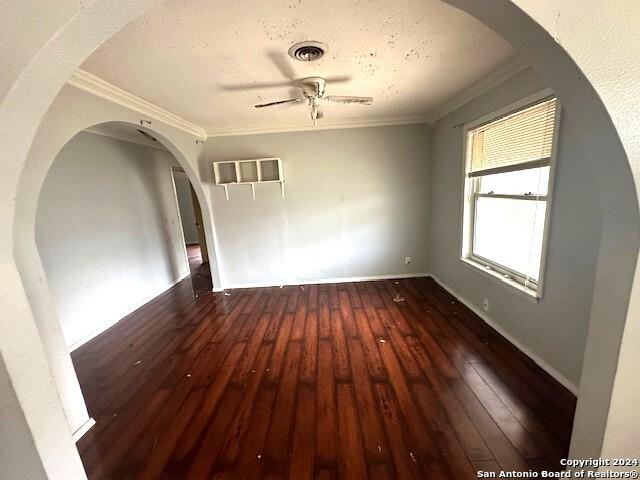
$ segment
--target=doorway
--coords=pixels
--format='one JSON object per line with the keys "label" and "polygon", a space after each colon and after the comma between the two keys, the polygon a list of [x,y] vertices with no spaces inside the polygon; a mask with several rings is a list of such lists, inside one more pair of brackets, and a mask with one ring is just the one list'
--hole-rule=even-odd
{"label": "doorway", "polygon": [[178,167],[172,167],[172,171],[177,203],[181,224],[185,249],[185,254],[188,260],[190,270],[192,274],[199,270],[208,271],[209,260],[201,210],[199,202],[188,177],[182,168]]}

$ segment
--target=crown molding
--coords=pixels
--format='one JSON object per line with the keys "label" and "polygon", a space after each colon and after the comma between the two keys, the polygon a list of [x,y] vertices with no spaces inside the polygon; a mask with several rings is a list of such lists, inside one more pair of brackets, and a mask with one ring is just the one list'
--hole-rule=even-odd
{"label": "crown molding", "polygon": [[484,78],[476,82],[470,87],[465,89],[459,94],[453,97],[441,106],[435,109],[429,117],[428,123],[432,125],[441,118],[454,111],[476,98],[480,96],[504,82],[518,73],[531,66],[530,64],[520,57],[516,57],[494,71]]}
{"label": "crown molding", "polygon": [[75,87],[133,110],[161,122],[196,136],[202,139],[206,139],[206,133],[204,129],[190,122],[175,114],[139,97],[128,92],[82,69],[78,69],[70,78],[67,83]]}
{"label": "crown molding", "polygon": [[252,135],[337,129],[358,128],[418,124],[433,124],[439,119],[492,89],[531,65],[521,58],[518,56],[451,99],[427,115],[402,117],[395,117],[346,122],[339,122],[328,124],[296,126],[237,128],[217,128],[205,129],[188,121],[177,115],[118,87],[86,71],[79,69],[68,79],[68,84],[138,112],[149,117],[194,135],[202,139],[214,137]]}
{"label": "crown molding", "polygon": [[397,117],[393,118],[331,123],[332,124],[321,124],[317,126],[310,125],[298,126],[286,126],[262,128],[263,127],[247,128],[225,129],[209,129],[206,133],[208,137],[236,136],[296,132],[325,130],[374,127],[401,125],[420,124],[427,124],[430,118],[423,116],[415,116],[413,117]]}

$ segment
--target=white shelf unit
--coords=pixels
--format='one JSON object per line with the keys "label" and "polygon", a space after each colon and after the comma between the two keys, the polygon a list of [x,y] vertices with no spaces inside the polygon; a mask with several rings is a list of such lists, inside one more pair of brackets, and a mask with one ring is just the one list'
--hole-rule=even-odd
{"label": "white shelf unit", "polygon": [[282,158],[265,158],[242,160],[213,162],[215,180],[215,184],[224,188],[226,199],[229,200],[228,187],[232,185],[250,185],[253,199],[255,199],[255,185],[265,183],[279,183],[282,197],[284,198],[284,180],[283,175]]}

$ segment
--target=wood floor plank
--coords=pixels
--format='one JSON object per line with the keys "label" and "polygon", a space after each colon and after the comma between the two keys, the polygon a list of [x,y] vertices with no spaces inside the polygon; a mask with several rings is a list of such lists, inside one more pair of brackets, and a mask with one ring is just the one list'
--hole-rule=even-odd
{"label": "wood floor plank", "polygon": [[386,371],[382,362],[375,337],[372,332],[367,316],[363,310],[357,310],[355,313],[355,320],[362,344],[362,349],[367,365],[369,374],[373,380],[381,381],[386,379]]}
{"label": "wood floor plank", "polygon": [[374,388],[390,446],[397,478],[406,479],[416,479],[421,477],[415,455],[409,448],[406,442],[403,430],[401,417],[393,394],[388,386],[383,383],[377,383]]}
{"label": "wood floor plank", "polygon": [[365,286],[368,297],[368,301],[372,307],[377,309],[386,307],[379,294],[374,282],[365,282]]}
{"label": "wood floor plank", "polygon": [[317,465],[325,467],[336,467],[337,463],[337,419],[335,399],[335,389],[333,359],[333,349],[332,344],[328,341],[324,340],[319,343],[318,362],[317,397],[317,406],[316,457]]}
{"label": "wood floor plank", "polygon": [[504,470],[526,471],[527,467],[526,462],[506,436],[484,408],[480,402],[463,380],[452,380],[452,389],[472,421],[486,442],[489,448],[497,461]]}
{"label": "wood floor plank", "polygon": [[288,474],[288,478],[294,480],[314,479],[315,446],[316,394],[315,385],[304,384],[300,386],[298,394],[297,406],[290,464]]}
{"label": "wood floor plank", "polygon": [[480,401],[496,423],[511,442],[525,459],[532,459],[542,457],[542,451],[540,447],[500,399],[471,366],[467,366],[463,374],[464,380]]}
{"label": "wood floor plank", "polygon": [[298,303],[298,299],[300,295],[302,286],[292,286],[288,288],[289,293],[287,303],[285,308],[285,312],[290,313],[295,313]]}
{"label": "wood floor plank", "polygon": [[416,356],[420,365],[429,381],[430,386],[443,410],[446,414],[446,419],[441,418],[437,409],[432,411],[431,420],[435,422],[441,422],[450,426],[456,433],[468,456],[472,460],[494,460],[493,455],[475,426],[455,396],[448,383],[447,379],[443,373],[436,370],[433,363],[429,362],[425,356],[421,355]]}
{"label": "wood floor plank", "polygon": [[[231,464],[237,461],[241,447],[241,442],[250,426],[249,423],[249,418],[256,401],[259,389],[265,374],[269,358],[272,348],[270,345],[262,345],[259,349],[254,364],[251,365],[252,369],[247,382],[245,392],[234,418],[221,450],[220,459],[222,464]],[[203,454],[206,455],[206,449],[203,449]]]}
{"label": "wood floor plank", "polygon": [[300,372],[300,382],[307,383],[315,383],[316,379],[317,371],[318,343],[318,318],[317,311],[314,310],[307,313],[306,325],[303,342],[302,362]]}
{"label": "wood floor plank", "polygon": [[278,390],[265,448],[265,466],[267,473],[275,473],[283,475],[286,473],[286,463],[288,459],[290,440],[294,415],[300,362],[302,350],[299,342],[289,342],[284,362],[282,376],[279,383]]}
{"label": "wood floor plank", "polygon": [[331,337],[331,329],[330,312],[327,291],[319,292],[319,339],[327,339]]}
{"label": "wood floor plank", "polygon": [[293,324],[294,316],[291,312],[284,314],[276,340],[267,375],[266,380],[273,383],[278,382],[284,360]]}
{"label": "wood floor plank", "polygon": [[339,310],[331,310],[331,330],[333,350],[333,359],[335,371],[335,378],[339,381],[349,381],[351,372],[350,371],[349,360],[344,329],[344,325],[342,317]]}
{"label": "wood floor plank", "polygon": [[268,296],[268,300],[265,306],[264,312],[267,313],[274,314],[276,311],[280,296],[282,295],[282,289],[274,288],[269,288]]}
{"label": "wood floor plank", "polygon": [[302,340],[304,336],[305,326],[307,314],[308,295],[308,291],[302,285],[298,292],[297,301],[291,334],[291,340],[296,340],[294,341]]}
{"label": "wood floor plank", "polygon": [[213,343],[222,341],[229,331],[233,326],[237,319],[241,315],[244,306],[248,300],[243,298],[236,306],[230,314],[226,316],[225,320],[216,332],[216,333],[212,339]]}
{"label": "wood floor plank", "polygon": [[391,281],[380,282],[379,294],[385,306],[392,318],[395,325],[399,330],[402,335],[411,335],[414,333],[407,319],[408,314],[406,312],[406,299],[399,302],[393,301],[397,296],[401,297],[398,290]]}
{"label": "wood floor plank", "polygon": [[542,424],[540,412],[536,409],[534,411],[495,374],[490,367],[483,363],[476,363],[472,366],[501,400],[529,433],[536,442],[544,451],[547,456],[557,456],[560,458],[566,458],[568,451],[565,443],[564,446],[546,426]]}
{"label": "wood floor plank", "polygon": [[319,480],[333,480],[338,477],[336,477],[336,472],[334,469],[327,467],[324,467],[317,469],[316,475],[316,479]]}
{"label": "wood floor plank", "polygon": [[338,285],[334,284],[328,284],[328,288],[329,308],[332,310],[340,308],[339,296],[338,291]]}
{"label": "wood floor plank", "polygon": [[345,336],[349,339],[358,335],[358,331],[356,326],[353,309],[352,309],[348,291],[341,290],[339,293],[339,298],[340,310],[342,318],[344,329]]}
{"label": "wood floor plank", "polygon": [[[179,459],[187,455],[195,449],[201,433],[207,426],[208,422],[216,408],[219,401],[222,397],[234,371],[245,346],[246,345],[237,342],[232,348],[220,369],[219,373],[215,378],[207,390],[202,402],[197,411],[190,420],[188,426],[184,432],[180,432],[176,429],[171,429],[172,434],[176,433],[174,436],[176,444],[179,444],[175,454]],[[179,437],[177,433],[182,433]]]}
{"label": "wood floor plank", "polygon": [[417,379],[421,377],[421,372],[409,348],[404,336],[401,333],[399,328],[391,316],[388,310],[384,309],[379,309],[378,312],[380,318],[389,336],[390,342],[389,344],[393,346],[396,353],[408,377],[412,379]]}
{"label": "wood floor plank", "polygon": [[366,459],[368,463],[385,463],[390,461],[387,442],[377,406],[373,394],[372,386],[365,361],[365,355],[361,343],[358,339],[350,339],[348,343],[353,379],[354,391],[357,407],[357,412],[360,419],[364,452]]}
{"label": "wood floor plank", "polygon": [[337,388],[338,427],[340,451],[339,460],[339,474],[341,478],[348,479],[366,479],[367,475],[365,460],[362,445],[359,422],[354,397],[353,389],[350,384],[340,383]]}
{"label": "wood floor plank", "polygon": [[397,478],[394,473],[392,466],[388,464],[369,464],[368,475],[370,480],[393,480]]}
{"label": "wood floor plank", "polygon": [[248,339],[245,350],[243,352],[232,378],[232,382],[235,384],[243,384],[250,373],[256,373],[251,371],[252,366],[258,354],[266,332],[271,322],[271,314],[263,314],[259,319],[254,329],[252,336]]}
{"label": "wood floor plank", "polygon": [[370,294],[368,289],[364,283],[358,286],[358,292],[363,303],[363,307],[365,311],[371,330],[375,337],[383,337],[387,336],[387,332],[381,322],[377,313],[377,308],[371,300]]}
{"label": "wood floor plank", "polygon": [[437,443],[440,447],[441,454],[448,459],[450,469],[456,479],[465,480],[471,480],[477,478],[474,468],[453,430],[446,420],[446,414],[442,411],[434,394],[429,387],[424,384],[413,384],[414,395],[424,417],[430,419],[433,428],[438,431],[438,439]]}
{"label": "wood floor plank", "polygon": [[351,303],[352,307],[355,309],[359,309],[363,307],[362,301],[358,292],[355,284],[350,281],[347,285],[347,289]]}
{"label": "wood floor plank", "polygon": [[313,312],[317,311],[318,305],[318,295],[319,291],[317,285],[310,285],[309,288],[309,294],[307,307],[308,311],[313,311]]}
{"label": "wood floor plank", "polygon": [[399,408],[406,423],[406,426],[410,436],[410,446],[414,449],[413,453],[421,455],[433,455],[437,450],[434,440],[420,414],[407,383],[393,348],[390,343],[380,343],[380,350],[382,359],[389,376],[391,386],[398,401]]}
{"label": "wood floor plank", "polygon": [[215,465],[221,448],[238,407],[242,394],[241,389],[237,387],[229,387],[226,391],[208,427],[204,432],[195,450],[188,455],[182,458],[174,456],[163,470],[163,476],[169,478],[207,478]]}
{"label": "wood floor plank", "polygon": [[276,396],[276,389],[272,386],[267,386],[262,388],[257,398],[256,403],[253,408],[250,420],[251,429],[246,432],[244,439],[242,443],[242,447],[233,476],[234,478],[252,480],[260,478],[264,464],[264,449],[272,413],[273,406]]}

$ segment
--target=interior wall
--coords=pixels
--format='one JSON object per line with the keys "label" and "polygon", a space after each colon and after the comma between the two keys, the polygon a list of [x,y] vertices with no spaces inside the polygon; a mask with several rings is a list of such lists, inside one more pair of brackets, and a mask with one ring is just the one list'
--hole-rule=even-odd
{"label": "interior wall", "polygon": [[180,215],[184,236],[184,240],[186,244],[198,244],[198,237],[196,227],[196,222],[189,178],[183,172],[174,171],[174,179]]}
{"label": "interior wall", "polygon": [[[12,421],[11,413],[18,405],[18,400],[15,395],[3,361],[0,355],[0,425],[2,425],[2,433],[0,437],[0,464],[3,478],[15,480],[47,479],[46,473],[40,460],[33,449],[33,440],[28,429],[24,423]],[[25,476],[24,465],[29,465],[29,474]]]}
{"label": "interior wall", "polygon": [[[297,132],[208,138],[200,169],[209,174],[218,244],[222,286],[227,287],[255,284],[286,284],[356,277],[406,275],[426,272],[426,241],[428,214],[428,170],[429,132],[426,124]],[[248,185],[230,186],[228,202],[222,187],[213,185],[212,161],[251,159],[264,157],[282,157],[286,195],[282,198],[279,184],[257,185],[255,201]],[[413,257],[410,265],[404,264],[407,256]]]}
{"label": "interior wall", "polygon": [[575,386],[579,383],[589,318],[601,229],[601,219],[598,207],[592,170],[584,158],[580,143],[580,121],[566,107],[562,110],[550,222],[542,298],[536,303],[528,294],[514,292],[500,281],[460,261],[460,242],[464,163],[462,123],[471,121],[545,88],[533,69],[527,69],[440,120],[434,125],[430,198],[432,209],[429,237],[430,270],[443,283],[482,313],[482,299],[490,299],[490,310],[486,315],[496,324]]}
{"label": "interior wall", "polygon": [[99,135],[81,132],[65,145],[56,158],[45,180],[39,201],[36,219],[36,242],[53,296],[67,346],[73,348],[111,325],[188,274],[189,270],[184,254],[178,214],[171,176],[172,155],[167,152]]}

